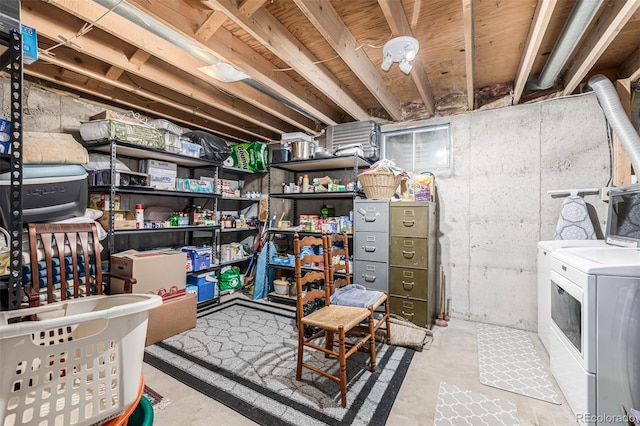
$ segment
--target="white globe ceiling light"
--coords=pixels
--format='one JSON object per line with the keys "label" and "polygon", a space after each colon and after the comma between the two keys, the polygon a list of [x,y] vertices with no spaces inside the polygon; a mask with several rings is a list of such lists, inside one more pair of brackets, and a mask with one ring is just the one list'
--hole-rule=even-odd
{"label": "white globe ceiling light", "polygon": [[393,62],[399,62],[399,66],[402,72],[409,74],[412,68],[412,64],[410,63],[416,56],[419,49],[419,43],[415,38],[407,36],[401,36],[390,40],[383,46],[383,60],[381,67],[384,71],[388,71],[390,68]]}

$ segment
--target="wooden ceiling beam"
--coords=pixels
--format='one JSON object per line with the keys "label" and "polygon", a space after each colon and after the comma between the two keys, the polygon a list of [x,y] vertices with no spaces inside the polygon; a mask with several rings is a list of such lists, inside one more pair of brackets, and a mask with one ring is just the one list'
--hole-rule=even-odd
{"label": "wooden ceiling beam", "polygon": [[563,90],[563,95],[568,95],[572,93],[593,67],[597,61],[619,33],[640,6],[640,1],[613,1],[608,3],[605,10],[597,21],[594,27],[580,47],[571,65],[564,76],[565,86]]}
{"label": "wooden ceiling beam", "polygon": [[137,49],[129,58],[129,62],[134,65],[140,67],[145,63],[148,61],[151,56],[151,54],[141,49]]}
{"label": "wooden ceiling beam", "polygon": [[371,118],[366,109],[356,102],[355,97],[345,89],[341,83],[321,64],[316,64],[317,60],[308,49],[289,32],[277,19],[263,8],[259,9],[249,18],[240,13],[233,0],[207,0],[206,3],[213,9],[222,11],[240,27],[292,68],[296,72],[328,97],[348,114],[357,120],[367,120]]}
{"label": "wooden ceiling beam", "polygon": [[105,77],[112,80],[118,80],[123,73],[124,71],[123,69],[113,65],[111,65],[105,74]]}
{"label": "wooden ceiling beam", "polygon": [[[203,43],[203,49],[207,49],[222,61],[229,63],[278,96],[326,125],[339,124],[342,120],[342,114],[333,106],[328,105],[324,100],[307,90],[284,72],[279,72],[274,65],[229,31],[222,27],[216,31],[215,36],[204,42],[196,37],[192,23],[200,20],[201,11],[193,8],[185,8],[182,0],[154,0],[153,7],[146,0],[127,0],[138,8],[186,36]],[[317,134],[318,129],[300,125],[301,129],[313,134]],[[177,7],[182,7],[180,15],[175,13]],[[200,7],[212,7],[208,4]]]}
{"label": "wooden ceiling beam", "polygon": [[58,55],[42,55],[39,59],[43,62],[49,63],[99,81],[108,85],[128,92],[159,104],[165,105],[175,109],[190,113],[203,118],[219,125],[246,133],[245,138],[251,139],[257,137],[261,139],[272,139],[273,133],[256,132],[243,127],[243,122],[234,125],[227,120],[221,119],[217,111],[205,114],[202,107],[191,106],[197,104],[196,100],[189,98],[191,104],[185,105],[175,101],[180,95],[173,91],[167,89],[164,96],[147,90],[138,85],[128,84],[112,79],[92,69],[86,61],[79,61],[74,58],[65,58],[64,52],[58,52]]}
{"label": "wooden ceiling beam", "polygon": [[637,48],[632,54],[628,56],[618,68],[617,71],[617,77],[620,79],[627,79],[633,82],[640,77],[640,48]]}
{"label": "wooden ceiling beam", "polygon": [[[226,93],[231,93],[249,104],[261,109],[299,128],[315,130],[315,124],[309,119],[287,107],[280,102],[252,87],[243,83],[223,83],[196,69],[207,64],[167,41],[133,24],[124,18],[114,13],[109,13],[105,15],[106,9],[94,2],[79,2],[72,0],[49,0],[48,4],[52,5],[87,22],[96,22],[94,26],[140,49],[145,50],[162,61],[166,62],[198,79],[202,80]],[[23,12],[26,8],[40,7],[36,3],[25,2],[22,7]],[[81,37],[74,41],[81,41]]]}
{"label": "wooden ceiling beam", "polygon": [[205,19],[196,29],[194,33],[195,38],[202,42],[205,42],[210,39],[213,35],[224,23],[228,19],[224,13],[216,11],[212,11]]}
{"label": "wooden ceiling beam", "polygon": [[534,14],[533,20],[530,26],[525,49],[521,59],[515,80],[513,99],[513,104],[519,103],[527,81],[530,75],[533,65],[550,22],[552,15],[557,3],[557,0],[538,1]]}
{"label": "wooden ceiling beam", "polygon": [[[378,0],[378,3],[391,29],[394,36],[409,36],[414,37],[412,29],[405,12],[401,1],[395,0]],[[429,79],[420,56],[421,55],[417,55],[413,62],[413,67],[410,74],[425,106],[430,115],[435,115],[435,106],[434,99]]]}
{"label": "wooden ceiling beam", "polygon": [[399,102],[389,89],[376,68],[364,51],[359,48],[359,44],[330,2],[322,2],[315,0],[293,0],[296,4],[318,31],[337,53],[380,104],[395,121],[402,121],[402,113]]}
{"label": "wooden ceiling beam", "polygon": [[82,85],[66,79],[59,73],[52,73],[51,69],[51,65],[43,63],[36,63],[25,69],[25,75],[49,82],[97,98],[116,104],[126,109],[128,108],[148,114],[152,117],[163,117],[177,124],[179,123],[191,128],[197,128],[209,132],[215,133],[226,139],[230,139],[238,142],[245,141],[244,134],[228,128],[222,127],[213,130],[207,121],[191,114],[182,112],[171,108],[164,108],[156,103],[144,100],[129,92],[101,83],[100,90],[91,91],[87,90],[88,85]]}
{"label": "wooden ceiling beam", "polygon": [[266,0],[244,0],[238,7],[239,12],[249,17],[251,16],[266,3]]}
{"label": "wooden ceiling beam", "polygon": [[474,35],[473,0],[462,0],[463,21],[464,29],[465,57],[466,86],[467,90],[467,100],[468,110],[471,111],[475,108],[474,102],[475,96],[474,69],[475,54]]}
{"label": "wooden ceiling beam", "polygon": [[[239,125],[244,121],[277,133],[289,132],[293,129],[287,123],[276,118],[253,106],[238,100],[234,100],[217,91],[199,87],[183,77],[179,71],[162,68],[157,66],[158,62],[152,63],[146,63],[139,66],[135,66],[129,62],[124,52],[115,46],[111,39],[99,40],[97,32],[91,32],[75,40],[75,45],[77,49],[94,58],[111,65],[119,64],[123,70],[149,81],[161,82],[173,90],[186,94],[203,103],[219,110],[218,116],[226,120],[230,123]],[[39,29],[40,36],[56,39],[60,36],[67,37],[73,30],[52,23],[45,13],[22,9],[22,22]]]}

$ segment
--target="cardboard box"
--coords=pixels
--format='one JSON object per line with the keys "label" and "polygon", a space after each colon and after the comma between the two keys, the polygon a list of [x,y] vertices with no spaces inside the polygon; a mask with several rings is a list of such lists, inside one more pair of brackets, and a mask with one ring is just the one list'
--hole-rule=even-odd
{"label": "cardboard box", "polygon": [[186,253],[172,250],[154,250],[139,252],[134,249],[111,255],[111,293],[124,293],[124,280],[118,277],[135,278],[137,282],[133,287],[133,293],[163,293],[172,294],[171,287],[175,287],[179,290],[184,290],[186,285],[186,273],[185,269]]}
{"label": "cardboard box", "polygon": [[163,304],[150,310],[148,324],[145,346],[153,344],[182,332],[190,329],[196,327],[196,319],[197,305],[196,294],[192,293],[188,293],[184,296],[179,298],[164,301]]}
{"label": "cardboard box", "polygon": [[[131,211],[125,210],[114,210],[115,221],[114,224],[114,229],[136,229],[136,222],[135,217]],[[104,211],[103,215],[97,220],[103,227],[106,230],[110,229],[110,215],[109,211]]]}
{"label": "cardboard box", "polygon": [[141,164],[140,166],[141,172],[146,173],[150,176],[150,186],[151,186],[157,189],[170,190],[176,190],[177,164],[169,162],[151,159],[141,160]]}
{"label": "cardboard box", "polygon": [[[89,207],[93,209],[100,210],[109,210],[110,195],[103,193],[90,193],[89,196]],[[120,210],[120,195],[116,194],[114,200],[114,210]]]}

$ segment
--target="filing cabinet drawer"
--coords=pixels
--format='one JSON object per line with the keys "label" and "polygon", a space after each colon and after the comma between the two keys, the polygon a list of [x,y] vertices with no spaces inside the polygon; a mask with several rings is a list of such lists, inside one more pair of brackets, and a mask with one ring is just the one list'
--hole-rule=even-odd
{"label": "filing cabinet drawer", "polygon": [[368,232],[372,231],[377,232],[388,232],[389,226],[389,200],[356,200],[354,203],[354,232],[358,232],[363,231]]}
{"label": "filing cabinet drawer", "polygon": [[353,262],[355,263],[354,268],[353,282],[364,286],[371,290],[388,291],[388,264],[386,263],[356,260]]}
{"label": "filing cabinet drawer", "polygon": [[410,238],[390,236],[389,259],[390,266],[427,268],[428,264],[428,239],[424,238]]}
{"label": "filing cabinet drawer", "polygon": [[429,222],[434,219],[430,214],[429,202],[397,202],[391,204],[390,211],[390,234],[396,236],[427,237],[429,229]]}
{"label": "filing cabinet drawer", "polygon": [[427,321],[427,313],[428,309],[426,301],[390,296],[390,313],[398,315],[418,326],[428,328],[430,321]]}
{"label": "filing cabinet drawer", "polygon": [[392,295],[427,300],[428,277],[427,269],[412,269],[396,267],[389,267],[389,280],[390,294]]}
{"label": "filing cabinet drawer", "polygon": [[389,240],[388,234],[384,232],[362,232],[358,231],[354,236],[353,243],[354,246],[353,251],[354,258],[370,261],[374,261],[387,263],[388,258]]}

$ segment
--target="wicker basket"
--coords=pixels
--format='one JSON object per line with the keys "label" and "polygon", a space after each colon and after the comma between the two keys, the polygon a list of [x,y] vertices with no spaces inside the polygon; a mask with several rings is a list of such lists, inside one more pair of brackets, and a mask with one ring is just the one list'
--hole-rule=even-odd
{"label": "wicker basket", "polygon": [[390,169],[384,166],[381,166],[372,171],[362,173],[357,177],[363,188],[365,194],[368,199],[385,199],[393,197],[401,181],[401,175],[396,176]]}

